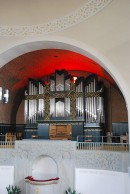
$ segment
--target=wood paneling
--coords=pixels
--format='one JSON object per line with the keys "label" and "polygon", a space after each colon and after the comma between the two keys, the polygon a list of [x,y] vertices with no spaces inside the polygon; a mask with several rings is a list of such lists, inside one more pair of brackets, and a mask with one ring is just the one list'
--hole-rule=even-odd
{"label": "wood paneling", "polygon": [[70,140],[72,137],[72,126],[70,125],[50,125],[49,130],[49,135],[50,139],[58,139],[56,140],[60,139],[59,140],[65,139]]}

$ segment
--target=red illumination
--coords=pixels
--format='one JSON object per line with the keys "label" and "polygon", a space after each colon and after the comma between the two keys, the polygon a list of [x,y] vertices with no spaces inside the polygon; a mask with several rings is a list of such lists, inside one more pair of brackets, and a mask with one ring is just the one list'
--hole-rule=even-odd
{"label": "red illumination", "polygon": [[[71,71],[73,76],[73,71],[75,71],[74,75],[79,77],[80,76],[86,76],[88,72],[89,73],[94,73],[112,83],[114,83],[114,82],[107,72],[98,64],[92,60],[88,58],[87,57],[72,51],[56,49],[42,49],[44,50],[39,50],[24,54],[24,55],[20,56],[13,60],[0,69],[1,76],[0,79],[0,83],[4,83],[8,86],[9,90],[13,91],[18,89],[23,88],[27,85],[28,81],[28,77],[29,78],[39,79],[45,76],[47,76],[55,72],[56,68],[58,70],[64,69],[67,71]],[[54,57],[54,56],[59,56],[55,58]]]}
{"label": "red illumination", "polygon": [[44,82],[46,86],[47,85],[50,83],[47,81]]}

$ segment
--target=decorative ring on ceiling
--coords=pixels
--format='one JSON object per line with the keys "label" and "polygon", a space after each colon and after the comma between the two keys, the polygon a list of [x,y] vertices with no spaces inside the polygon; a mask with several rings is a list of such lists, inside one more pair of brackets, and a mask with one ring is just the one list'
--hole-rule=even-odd
{"label": "decorative ring on ceiling", "polygon": [[48,34],[56,32],[61,31],[82,22],[83,21],[94,15],[100,11],[110,3],[113,1],[111,0],[88,0],[83,6],[76,10],[58,19],[53,20],[42,24],[29,26],[7,26],[1,25],[0,28],[0,36],[39,36],[44,34]]}

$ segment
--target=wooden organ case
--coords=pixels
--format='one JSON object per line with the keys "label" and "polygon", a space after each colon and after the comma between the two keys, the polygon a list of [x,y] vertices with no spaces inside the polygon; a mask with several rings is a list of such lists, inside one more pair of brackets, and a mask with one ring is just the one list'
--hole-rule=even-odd
{"label": "wooden organ case", "polygon": [[37,80],[29,79],[28,87],[25,91],[25,138],[31,138],[32,135],[38,138],[47,139],[66,139],[70,140],[87,141],[89,136],[89,141],[100,141],[99,137],[103,130],[102,127],[105,121],[104,112],[103,84],[100,84],[98,80],[96,75],[91,75],[86,78],[80,77],[74,82],[72,76],[68,74],[65,70],[56,70],[54,74],[50,76],[49,81],[44,80]]}

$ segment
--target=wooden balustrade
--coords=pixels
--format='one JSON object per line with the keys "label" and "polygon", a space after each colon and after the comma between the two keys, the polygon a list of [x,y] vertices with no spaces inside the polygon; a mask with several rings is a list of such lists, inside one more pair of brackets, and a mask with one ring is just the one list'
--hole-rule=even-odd
{"label": "wooden balustrade", "polygon": [[15,148],[15,141],[0,141],[0,148]]}

